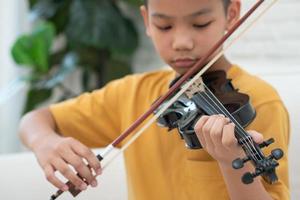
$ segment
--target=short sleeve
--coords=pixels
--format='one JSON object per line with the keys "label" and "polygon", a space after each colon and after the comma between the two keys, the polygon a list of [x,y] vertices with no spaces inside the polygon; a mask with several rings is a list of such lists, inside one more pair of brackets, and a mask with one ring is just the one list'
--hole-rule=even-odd
{"label": "short sleeve", "polygon": [[59,133],[67,137],[72,137],[80,141],[84,144],[90,147],[102,147],[107,145],[110,143],[119,135],[120,127],[119,94],[118,95],[119,90],[122,90],[122,79],[116,80],[108,84],[103,88],[90,93],[85,93],[75,98],[56,104],[50,106],[50,110],[54,118],[58,128]]}

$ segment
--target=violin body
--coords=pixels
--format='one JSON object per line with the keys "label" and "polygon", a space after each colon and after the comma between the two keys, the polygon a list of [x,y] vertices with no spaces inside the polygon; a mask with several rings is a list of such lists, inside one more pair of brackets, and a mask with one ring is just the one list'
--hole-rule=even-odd
{"label": "violin body", "polygon": [[[166,127],[170,130],[177,128],[181,138],[185,140],[186,147],[190,149],[197,149],[202,148],[200,141],[198,139],[194,130],[194,126],[198,119],[203,115],[212,115],[214,114],[208,107],[204,106],[201,107],[202,102],[198,92],[190,98],[185,94],[179,97],[177,101],[170,107],[158,118],[157,123],[161,126]],[[234,117],[243,127],[245,127],[250,124],[255,117],[256,113],[250,102],[249,96],[245,94],[238,92],[233,86],[230,80],[226,78],[226,73],[223,71],[215,71],[206,73],[202,77],[203,81],[206,85],[214,94],[224,106]],[[171,82],[170,87],[175,83],[178,78]]]}

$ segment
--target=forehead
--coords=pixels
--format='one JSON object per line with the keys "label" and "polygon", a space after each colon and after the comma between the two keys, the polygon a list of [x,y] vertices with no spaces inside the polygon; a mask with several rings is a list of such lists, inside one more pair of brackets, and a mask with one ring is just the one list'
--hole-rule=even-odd
{"label": "forehead", "polygon": [[160,15],[166,16],[183,17],[187,17],[189,16],[207,14],[218,11],[222,11],[223,7],[223,5],[222,0],[148,0],[148,10],[150,15],[152,16],[156,16],[160,17]]}

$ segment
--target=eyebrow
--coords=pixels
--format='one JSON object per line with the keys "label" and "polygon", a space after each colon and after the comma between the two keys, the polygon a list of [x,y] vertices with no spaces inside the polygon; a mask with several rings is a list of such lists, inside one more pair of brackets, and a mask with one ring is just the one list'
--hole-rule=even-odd
{"label": "eyebrow", "polygon": [[[203,8],[205,9],[202,9],[193,13],[189,14],[183,17],[186,17],[184,18],[194,17],[207,14],[213,11],[211,10],[213,9],[207,8]],[[155,12],[150,15],[153,17],[158,18],[171,19],[176,17],[173,16],[169,16],[165,14]]]}

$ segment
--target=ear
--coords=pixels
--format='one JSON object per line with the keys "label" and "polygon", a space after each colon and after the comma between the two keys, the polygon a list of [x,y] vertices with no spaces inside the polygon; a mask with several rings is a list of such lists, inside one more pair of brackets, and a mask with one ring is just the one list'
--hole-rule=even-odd
{"label": "ear", "polygon": [[146,34],[150,37],[151,37],[149,24],[149,20],[148,11],[147,9],[144,5],[140,7],[140,11],[143,18],[144,23],[146,31]]}
{"label": "ear", "polygon": [[239,20],[240,16],[241,8],[241,4],[240,0],[232,0],[229,6],[228,5],[227,14],[227,24],[226,29],[228,30]]}

